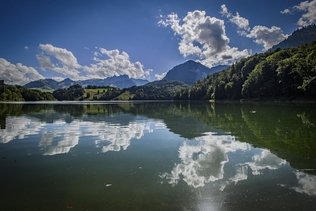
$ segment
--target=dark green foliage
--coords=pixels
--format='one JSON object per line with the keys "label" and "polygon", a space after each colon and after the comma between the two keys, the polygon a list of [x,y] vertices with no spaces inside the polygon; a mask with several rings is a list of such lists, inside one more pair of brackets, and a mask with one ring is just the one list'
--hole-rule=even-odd
{"label": "dark green foliage", "polygon": [[25,101],[44,101],[49,100],[47,101],[55,100],[55,99],[51,93],[47,92],[42,92],[38,90],[30,89],[22,89],[22,90],[21,94]]}
{"label": "dark green foliage", "polygon": [[0,97],[1,101],[24,101],[24,100],[21,93],[21,88],[18,86],[5,85],[1,88]]}
{"label": "dark green foliage", "polygon": [[0,90],[0,101],[48,101],[55,100],[55,99],[51,93],[47,92],[42,92],[38,90],[24,88],[24,87],[12,85],[4,85]]}
{"label": "dark green foliage", "polygon": [[271,51],[266,53],[255,55],[234,64],[226,70],[216,74],[209,76],[205,79],[196,83],[191,87],[176,94],[177,99],[199,100],[208,99],[225,100],[248,99],[316,99],[316,42],[314,42],[297,48],[295,48]]}
{"label": "dark green foliage", "polygon": [[75,100],[82,100],[84,93],[84,88],[81,86],[77,84],[72,86],[68,87],[70,88],[54,90],[53,95],[57,100],[62,100],[60,101],[66,100],[70,100],[68,101]]}
{"label": "dark green foliage", "polygon": [[136,87],[132,87],[126,90],[128,91],[133,95],[134,95],[132,99],[135,100],[171,100],[175,98],[176,94],[182,90],[186,88],[189,87],[181,82],[176,81],[160,80],[162,81],[157,81],[149,83],[143,86]]}
{"label": "dark green foliage", "polygon": [[120,94],[124,91],[118,88],[112,87],[107,87],[107,89],[106,93],[104,89],[103,92],[101,96],[98,100],[111,100],[120,95]]}

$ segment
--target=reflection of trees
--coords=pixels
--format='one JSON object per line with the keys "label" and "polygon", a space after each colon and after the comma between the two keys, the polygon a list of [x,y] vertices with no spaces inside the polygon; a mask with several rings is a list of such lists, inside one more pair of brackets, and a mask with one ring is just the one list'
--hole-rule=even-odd
{"label": "reflection of trees", "polygon": [[[312,106],[304,104],[303,105],[287,104],[216,104],[215,114],[210,117],[207,122],[217,128],[230,132],[237,137],[238,140],[249,143],[260,148],[266,148],[270,150],[274,153],[290,162],[293,167],[303,169],[310,168],[315,169],[316,149],[316,131],[310,126],[315,124],[311,121],[315,119],[316,113]],[[297,114],[300,114],[304,112],[304,122],[308,121],[309,124],[304,123],[302,119],[297,117]]]}
{"label": "reflection of trees", "polygon": [[84,112],[84,108],[82,104],[70,105],[72,104],[57,104],[53,106],[54,111],[58,112],[59,113],[65,113],[69,114],[74,117],[78,117],[82,116]]}
{"label": "reflection of trees", "polygon": [[155,103],[151,103],[135,104],[131,110],[125,111],[137,115],[143,115],[150,118],[163,120],[169,130],[174,133],[178,134],[182,137],[190,139],[200,136],[204,133],[211,130],[210,126],[201,121],[198,117],[205,115],[205,112],[209,112],[209,104],[201,103],[174,102],[173,102]]}
{"label": "reflection of trees", "polygon": [[297,168],[311,169],[316,167],[316,141],[316,133],[315,126],[316,112],[312,105],[304,104],[262,104],[250,103],[240,104],[229,103],[215,104],[207,103],[165,102],[161,103],[157,102],[144,103],[138,102],[133,103],[87,104],[74,104],[70,105],[60,104],[0,104],[0,112],[1,126],[4,127],[6,116],[18,116],[26,114],[39,119],[42,122],[53,122],[57,120],[63,120],[68,123],[80,118],[86,121],[103,121],[113,123],[121,123],[128,126],[130,119],[116,119],[112,117],[119,113],[129,113],[135,116],[145,116],[150,118],[162,120],[170,131],[188,139],[193,139],[202,135],[207,132],[223,131],[235,136],[237,140],[249,143],[255,146],[268,149],[279,156],[287,160]]}
{"label": "reflection of trees", "polygon": [[[157,103],[152,105],[146,104],[142,105],[149,107],[138,110],[138,114],[141,114],[153,118],[158,118],[163,120],[168,128],[173,132],[190,139],[200,136],[204,133],[210,131],[221,131],[228,132],[236,137],[236,139],[253,145],[262,148],[266,148],[270,150],[274,153],[290,162],[295,168],[306,169],[316,169],[316,131],[314,128],[316,116],[316,112],[312,105],[306,104],[272,104],[266,103],[262,104],[256,103],[220,103],[216,104],[196,103],[165,103],[161,104]],[[136,111],[128,111],[134,113]]]}
{"label": "reflection of trees", "polygon": [[21,104],[0,104],[0,123],[1,129],[5,129],[6,127],[6,117],[9,116],[19,114],[21,114],[22,106]]}
{"label": "reflection of trees", "polygon": [[[305,169],[308,168],[316,168],[315,158],[316,160],[316,135],[315,130],[312,125],[315,124],[311,121],[315,115],[315,111],[307,106],[291,105],[284,106],[280,105],[268,105],[264,106],[255,106],[256,113],[252,113],[248,108],[242,108],[242,117],[245,123],[256,138],[249,142],[256,146],[270,149],[271,151],[288,160],[291,164],[297,168]],[[301,118],[298,118],[297,114],[300,114],[304,112],[304,122],[309,121],[308,125],[303,122]]]}

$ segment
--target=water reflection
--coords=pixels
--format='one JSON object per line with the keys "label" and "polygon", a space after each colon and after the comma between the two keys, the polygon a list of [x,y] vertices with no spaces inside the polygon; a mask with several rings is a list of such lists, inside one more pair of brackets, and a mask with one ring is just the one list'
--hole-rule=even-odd
{"label": "water reflection", "polygon": [[[8,117],[6,120],[6,128],[0,130],[0,143],[8,143],[13,140],[22,140],[31,135],[40,135],[38,145],[42,154],[45,155],[53,155],[67,153],[78,144],[81,137],[90,137],[94,142],[96,147],[102,152],[126,150],[133,139],[139,139],[143,137],[145,133],[151,133],[156,124],[158,128],[164,124],[158,121],[158,122],[145,121],[128,114],[119,114],[109,120],[111,122],[102,121],[92,122],[93,118],[88,118],[90,121],[75,119],[69,122],[63,119],[57,119],[50,123],[48,122],[43,122],[36,118],[27,116],[15,117]],[[124,124],[110,123],[116,120],[114,119],[124,119],[128,121]]]}
{"label": "water reflection", "polygon": [[[202,188],[210,184],[218,188],[219,191],[223,191],[230,185],[236,185],[238,182],[247,180],[249,176],[259,176],[279,169],[283,166],[289,165],[285,160],[278,157],[266,149],[253,148],[251,145],[237,141],[234,136],[228,135],[210,133],[198,138],[194,140],[186,141],[179,149],[179,155],[180,163],[175,164],[170,173],[163,173],[160,176],[164,181],[174,186],[183,181],[188,185],[194,188]],[[293,169],[289,172],[296,177],[296,185],[292,186],[289,184],[278,184],[286,188],[295,190],[296,192],[306,194],[312,196],[316,196],[316,176]],[[237,160],[236,158],[243,158]]]}
{"label": "water reflection", "polygon": [[41,139],[38,146],[40,147],[40,151],[41,151],[43,155],[53,155],[67,153],[74,147],[79,143],[80,131],[80,122],[78,121],[74,121],[70,123],[69,124],[63,121],[57,121],[53,123],[55,127],[53,127],[46,123],[43,123],[43,127],[46,128],[40,133],[42,134]]}
{"label": "water reflection", "polygon": [[[286,164],[285,160],[279,158],[267,150],[255,149],[248,144],[237,141],[234,136],[221,134],[221,135],[211,133],[191,141],[187,141],[180,147],[179,152],[180,163],[176,164],[171,173],[165,173],[160,176],[166,179],[171,184],[176,185],[181,179],[194,188],[202,187],[211,182],[218,181],[220,180],[221,187],[219,188],[222,190],[229,184],[248,179],[248,174],[257,175],[261,174],[264,169],[275,170]],[[226,163],[230,162],[233,163],[233,169],[230,169],[231,174],[225,174],[224,168]],[[245,157],[239,162],[233,161],[232,158],[237,157]]]}
{"label": "water reflection", "polygon": [[182,179],[189,185],[195,187],[202,187],[209,182],[218,180],[223,179],[224,175],[224,166],[229,160],[227,152],[234,152],[238,150],[245,150],[248,148],[248,144],[236,142],[234,137],[229,135],[217,135],[211,133],[193,140],[187,141],[179,148],[179,156],[181,163],[175,165],[170,174],[166,173],[161,176],[162,178],[166,178],[169,183],[174,185],[178,183]]}
{"label": "water reflection", "polygon": [[[176,188],[182,183],[195,190],[203,191],[212,186],[212,190],[217,194],[231,189],[248,181],[263,179],[270,181],[269,174],[276,178],[273,185],[294,192],[310,196],[316,196],[316,131],[314,130],[316,113],[312,106],[300,105],[290,105],[222,104],[146,103],[139,104],[72,105],[12,105],[0,104],[0,117],[1,121],[0,142],[4,145],[14,145],[23,140],[31,140],[35,142],[39,153],[43,155],[53,155],[70,153],[76,148],[80,148],[85,141],[92,145],[97,153],[117,152],[127,150],[133,141],[153,139],[162,140],[170,136],[180,143],[175,150],[177,159],[164,161],[168,164],[159,166],[156,175],[163,183]],[[154,156],[161,157],[163,151],[158,150]],[[159,131],[163,131],[164,136],[158,136]],[[287,180],[282,181],[282,176],[286,175]],[[85,151],[84,146],[80,150]]]}
{"label": "water reflection", "polygon": [[6,118],[5,123],[6,127],[5,128],[0,130],[0,143],[7,143],[15,139],[24,139],[26,135],[27,136],[32,135],[39,134],[40,131],[42,127],[42,125],[37,119],[26,117],[10,117]]}
{"label": "water reflection", "polygon": [[300,193],[304,193],[311,196],[316,196],[316,176],[312,175],[302,172],[297,171],[296,174],[297,179],[298,181],[298,185],[294,187],[292,187],[294,190]]}

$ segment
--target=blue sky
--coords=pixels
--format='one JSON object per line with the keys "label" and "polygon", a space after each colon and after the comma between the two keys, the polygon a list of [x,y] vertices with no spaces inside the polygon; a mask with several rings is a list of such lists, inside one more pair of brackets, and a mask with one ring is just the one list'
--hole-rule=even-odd
{"label": "blue sky", "polygon": [[117,0],[113,1],[89,0],[44,0],[40,1],[10,0],[0,0],[1,35],[0,42],[0,77],[10,83],[25,83],[31,80],[42,78],[53,78],[60,79],[69,77],[76,80],[88,78],[102,78],[114,75],[127,74],[131,77],[153,80],[162,77],[165,72],[174,66],[192,58],[210,67],[220,64],[228,64],[234,61],[257,52],[262,52],[283,39],[299,27],[310,24],[315,22],[315,10],[316,0],[303,1],[269,0],[255,1],[251,0],[227,1],[200,0],[164,1]]}

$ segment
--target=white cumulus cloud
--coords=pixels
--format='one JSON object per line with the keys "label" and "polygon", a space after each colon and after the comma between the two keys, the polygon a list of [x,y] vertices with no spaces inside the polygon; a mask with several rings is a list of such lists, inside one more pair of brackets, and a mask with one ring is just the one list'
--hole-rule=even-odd
{"label": "white cumulus cloud", "polygon": [[247,37],[252,38],[253,38],[256,43],[262,45],[264,48],[266,50],[279,43],[285,39],[286,37],[287,39],[287,35],[283,34],[283,32],[281,28],[274,26],[273,26],[270,28],[263,26],[258,25],[258,26],[253,27],[253,28],[247,36]]}
{"label": "white cumulus cloud", "polygon": [[13,64],[3,58],[0,58],[0,79],[5,81],[5,83],[10,84],[16,84],[23,85],[31,81],[36,80],[42,79],[43,77],[39,72],[32,67],[29,67],[22,64],[21,63]]}
{"label": "white cumulus cloud", "polygon": [[162,72],[164,73],[158,74],[159,73],[155,74],[155,79],[157,80],[161,80],[166,76],[167,72]]}
{"label": "white cumulus cloud", "polygon": [[297,22],[297,25],[300,27],[311,25],[316,23],[316,0],[310,0],[312,1],[307,1],[301,2],[297,5],[294,6],[290,8],[285,9],[280,13],[285,14],[291,14],[296,11],[299,11],[303,13],[302,15]]}
{"label": "white cumulus cloud", "polygon": [[89,66],[85,66],[84,68],[87,73],[89,73],[89,76],[97,78],[101,78],[113,76],[123,75],[127,75],[131,78],[148,78],[152,70],[150,69],[145,69],[143,64],[140,61],[132,62],[128,54],[124,51],[120,51],[117,49],[112,50],[108,50],[104,48],[99,48],[94,54],[94,63]]}
{"label": "white cumulus cloud", "polygon": [[[228,19],[231,23],[235,24],[238,28],[238,33],[243,36],[253,39],[254,42],[262,46],[263,46],[264,50],[266,50],[277,44],[285,39],[288,35],[284,34],[283,31],[280,27],[274,26],[270,27],[270,28],[266,26],[257,25],[252,28],[251,29],[249,21],[248,19],[243,17],[237,12],[234,14],[230,12],[225,4],[223,4],[222,6],[221,4],[221,9],[220,14],[221,14]],[[282,11],[282,13],[285,13],[289,11],[287,11]]]}
{"label": "white cumulus cloud", "polygon": [[225,64],[230,63],[241,58],[249,55],[249,51],[245,49],[241,51],[237,48],[229,46],[230,41],[226,34],[225,29],[224,21],[215,17],[207,16],[205,11],[196,10],[192,12],[188,12],[186,16],[182,19],[175,13],[171,13],[165,17],[162,17],[158,24],[164,27],[170,27],[176,35],[180,36],[179,47],[180,53],[185,57],[192,55],[198,57],[198,61],[208,66],[213,66],[219,64]]}
{"label": "white cumulus cloud", "polygon": [[291,14],[292,13],[290,9],[286,8],[288,9],[285,9],[279,12],[282,14]]}
{"label": "white cumulus cloud", "polygon": [[127,75],[131,78],[148,78],[152,70],[148,69],[145,69],[143,64],[140,61],[132,62],[129,56],[126,52],[116,49],[112,50],[108,50],[104,48],[97,48],[97,52],[94,52],[93,62],[87,66],[80,65],[77,59],[72,52],[66,49],[62,48],[56,47],[50,44],[40,44],[39,47],[42,52],[36,55],[42,69],[52,71],[59,74],[58,78],[59,77],[68,77],[75,80],[78,80],[90,78],[103,78],[107,77],[123,75]]}
{"label": "white cumulus cloud", "polygon": [[56,47],[50,44],[41,44],[40,43],[39,48],[41,51],[41,53],[37,55],[38,63],[39,61],[40,65],[43,69],[52,71],[60,74],[65,77],[68,77],[74,79],[81,79],[80,72],[81,65],[79,65],[79,64],[76,57],[74,56],[72,52],[67,50],[67,49]]}
{"label": "white cumulus cloud", "polygon": [[228,18],[230,22],[234,23],[240,30],[244,30],[243,31],[239,31],[242,35],[244,32],[245,31],[249,31],[250,29],[249,24],[249,20],[243,17],[242,18],[238,12],[237,11],[235,15],[228,11],[228,9],[226,5],[224,3],[222,6],[221,4],[221,9],[220,14],[221,14],[227,18]]}

